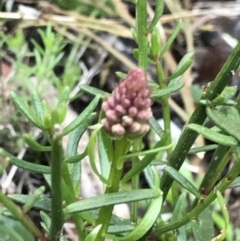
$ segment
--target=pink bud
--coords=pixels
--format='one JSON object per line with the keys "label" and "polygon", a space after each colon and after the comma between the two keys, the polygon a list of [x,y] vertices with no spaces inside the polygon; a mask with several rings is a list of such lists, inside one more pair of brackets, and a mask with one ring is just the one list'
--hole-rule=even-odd
{"label": "pink bud", "polygon": [[123,116],[122,119],[122,125],[124,126],[128,126],[132,125],[133,121],[133,119],[131,117],[127,116]]}
{"label": "pink bud", "polygon": [[120,124],[116,124],[111,127],[111,132],[112,130],[113,135],[119,136],[123,136],[125,133],[125,129]]}
{"label": "pink bud", "polygon": [[125,98],[121,100],[121,105],[125,108],[126,108],[130,107],[131,103],[131,101]]}
{"label": "pink bud", "polygon": [[120,122],[119,121],[119,119],[115,111],[113,110],[107,110],[106,115],[107,119],[114,123]]}
{"label": "pink bud", "polygon": [[138,112],[135,118],[140,121],[145,121],[149,120],[152,116],[152,112],[150,108],[148,109],[142,110]]}
{"label": "pink bud", "polygon": [[103,102],[102,104],[102,108],[105,112],[110,109],[110,107],[108,103],[109,102]]}
{"label": "pink bud", "polygon": [[111,128],[106,118],[105,118],[101,120],[101,122],[103,126],[106,131],[111,131]]}
{"label": "pink bud", "polygon": [[133,106],[129,108],[128,113],[130,117],[132,117],[136,116],[136,115],[138,111],[136,107]]}
{"label": "pink bud", "polygon": [[108,105],[112,108],[114,108],[116,104],[113,96],[110,96],[107,101]]}
{"label": "pink bud", "polygon": [[115,107],[115,112],[116,110],[117,114],[123,115],[126,114],[126,109],[124,108],[122,107],[124,106],[118,105]]}
{"label": "pink bud", "polygon": [[133,133],[137,133],[141,131],[141,129],[142,125],[139,123],[138,122],[134,122],[128,129],[129,132]]}
{"label": "pink bud", "polygon": [[141,135],[145,135],[150,129],[150,126],[147,124],[143,124],[141,128],[141,132],[140,130]]}

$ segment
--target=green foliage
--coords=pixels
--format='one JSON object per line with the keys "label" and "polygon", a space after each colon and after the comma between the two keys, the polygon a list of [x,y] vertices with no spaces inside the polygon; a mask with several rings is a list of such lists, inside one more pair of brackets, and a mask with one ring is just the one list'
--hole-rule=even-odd
{"label": "green foliage", "polygon": [[[0,173],[3,173],[10,164],[30,172],[42,174],[49,185],[51,192],[51,198],[44,197],[45,188],[41,187],[30,195],[16,194],[6,195],[0,190],[0,202],[11,214],[1,211],[0,218],[0,239],[7,239],[11,241],[32,240],[43,240],[48,235],[50,241],[67,240],[62,230],[63,224],[71,219],[75,224],[79,240],[92,241],[102,241],[106,238],[122,241],[169,240],[187,241],[191,235],[197,241],[233,240],[232,227],[222,194],[226,189],[240,186],[239,176],[240,172],[240,113],[240,94],[235,101],[237,87],[227,85],[232,74],[240,65],[240,44],[238,44],[213,82],[203,92],[199,89],[193,89],[197,105],[196,109],[183,129],[179,140],[175,147],[171,140],[169,96],[184,87],[181,79],[193,63],[193,53],[185,54],[172,74],[166,77],[163,62],[163,58],[181,31],[182,21],[178,22],[171,35],[163,46],[161,39],[161,34],[158,23],[163,11],[163,1],[157,0],[153,20],[147,23],[147,1],[139,1],[136,5],[136,25],[132,32],[138,46],[133,52],[133,56],[137,59],[139,67],[146,71],[150,64],[156,69],[157,81],[149,81],[152,99],[162,106],[164,125],[162,128],[153,116],[149,121],[150,128],[161,139],[150,144],[154,146],[149,150],[142,150],[144,143],[141,138],[133,139],[124,138],[114,139],[102,128],[101,120],[108,114],[101,110],[99,116],[96,110],[100,102],[111,96],[111,94],[89,85],[80,85],[79,94],[89,94],[94,97],[88,106],[81,112],[77,118],[63,128],[61,127],[67,118],[68,102],[75,97],[70,94],[81,77],[81,71],[76,57],[83,38],[74,44],[68,56],[65,55],[65,49],[69,42],[59,33],[55,32],[50,24],[39,32],[43,45],[33,40],[34,51],[29,51],[22,32],[17,32],[13,37],[1,33],[2,41],[14,55],[13,65],[17,70],[9,82],[16,85],[15,79],[22,81],[23,88],[19,94],[17,88],[11,92],[11,100],[14,104],[18,113],[14,117],[17,122],[20,114],[30,123],[30,127],[38,128],[48,140],[48,146],[43,146],[27,129],[21,138],[28,147],[37,152],[47,152],[50,156],[50,166],[42,165],[23,160],[1,147],[0,155],[3,160],[0,164]],[[66,10],[75,10],[79,13],[97,17],[110,16],[115,10],[114,1],[89,1],[88,5],[84,1],[72,0],[68,2],[57,0],[51,2]],[[81,167],[84,157],[89,157],[92,172],[100,179],[104,194],[80,200],[82,176]],[[190,171],[180,170],[189,155],[214,150],[213,156],[203,179],[194,179]],[[111,214],[115,204],[129,203],[131,207],[130,219],[124,220]],[[50,105],[42,98],[45,91],[53,86],[57,89],[57,102]],[[33,208],[40,211],[42,231],[33,223],[28,214]],[[78,153],[78,146],[83,133],[88,130],[92,133],[83,153]],[[195,140],[199,134],[216,144],[193,147]],[[144,173],[149,189],[140,189],[140,173]],[[166,164],[163,175],[160,177],[154,165]],[[64,70],[61,76],[55,75],[54,68],[58,65],[64,65]],[[171,215],[167,221],[163,218],[167,211],[163,201],[168,201]],[[225,176],[220,175],[231,159],[235,161]],[[131,169],[124,174],[123,169],[126,160],[132,161]],[[26,57],[33,57],[35,64],[31,67],[23,62]],[[69,135],[67,149],[63,150],[62,139]],[[215,237],[214,227],[215,223],[223,231]],[[143,204],[146,212],[139,218],[138,211]],[[36,89],[30,79],[34,74],[36,78]],[[207,117],[214,127],[208,128],[206,124]],[[126,78],[126,73],[117,72],[117,76]],[[166,154],[168,163],[160,159]],[[98,116],[97,125],[90,126]],[[220,205],[221,216],[215,209]],[[99,159],[100,169],[97,165],[96,158]],[[212,203],[215,199],[219,203]],[[22,133],[21,128],[17,132]]]}

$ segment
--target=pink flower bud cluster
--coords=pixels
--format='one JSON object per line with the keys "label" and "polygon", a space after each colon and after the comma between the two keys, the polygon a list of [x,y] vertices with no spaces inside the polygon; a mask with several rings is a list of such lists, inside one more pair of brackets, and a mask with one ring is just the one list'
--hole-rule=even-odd
{"label": "pink flower bud cluster", "polygon": [[152,112],[151,107],[152,101],[150,97],[151,92],[147,84],[147,80],[146,73],[141,69],[136,69],[130,71],[127,76],[116,88],[113,93],[102,105],[106,117],[102,120],[103,128],[112,136],[119,138],[123,137],[125,135],[131,139],[139,137],[144,135],[148,132],[150,128],[147,122],[152,116]]}

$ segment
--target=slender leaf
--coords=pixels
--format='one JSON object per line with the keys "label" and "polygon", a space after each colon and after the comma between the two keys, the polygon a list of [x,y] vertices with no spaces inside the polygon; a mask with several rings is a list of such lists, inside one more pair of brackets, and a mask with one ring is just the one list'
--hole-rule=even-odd
{"label": "slender leaf", "polygon": [[148,209],[143,218],[139,224],[134,230],[124,237],[122,237],[116,238],[120,241],[136,241],[143,237],[152,226],[156,220],[160,212],[162,204],[162,197],[161,194],[158,198],[152,199],[148,208]]}
{"label": "slender leaf", "polygon": [[111,95],[108,93],[91,86],[87,85],[83,84],[85,85],[81,85],[81,90],[92,95],[102,99],[108,98],[107,97]]}
{"label": "slender leaf", "polygon": [[91,167],[94,172],[99,178],[102,182],[106,184],[107,183],[107,179],[100,174],[96,165],[96,158],[95,160],[96,154],[95,149],[96,145],[97,135],[100,130],[102,126],[100,125],[98,125],[94,131],[93,131],[89,140],[88,146],[87,147],[87,151],[89,158],[91,166]]}
{"label": "slender leaf", "polygon": [[165,169],[166,172],[177,182],[183,187],[186,189],[196,197],[199,198],[201,197],[201,195],[192,183],[183,176],[177,171],[173,168],[169,166],[168,165]]}
{"label": "slender leaf", "polygon": [[100,230],[102,226],[103,225],[99,225],[95,227],[87,236],[84,240],[85,241],[95,241],[99,231],[100,231]]}
{"label": "slender leaf", "polygon": [[151,127],[152,131],[153,129],[157,135],[161,138],[163,137],[164,133],[164,131],[158,122],[154,117],[151,117],[149,121],[149,123]]}
{"label": "slender leaf", "polygon": [[42,100],[38,92],[34,90],[33,91],[32,96],[33,102],[33,106],[36,113],[39,119],[43,121],[43,113]]}
{"label": "slender leaf", "polygon": [[28,134],[23,134],[23,138],[25,142],[26,142],[29,147],[36,151],[43,152],[51,151],[51,146],[44,146],[40,144],[35,140]]}
{"label": "slender leaf", "polygon": [[141,190],[125,191],[121,191],[117,193],[113,193],[101,195],[83,200],[80,201],[69,205],[64,209],[64,214],[69,214],[77,212],[81,212],[95,209],[106,206],[118,204],[122,203],[126,203],[136,201],[149,199],[156,198],[160,196],[161,196],[161,192],[159,190],[151,189],[143,189]]}
{"label": "slender leaf", "polygon": [[40,211],[40,215],[43,222],[42,224],[41,222],[42,227],[44,228],[47,233],[49,233],[51,225],[51,221],[50,217],[45,213],[46,212]]}
{"label": "slender leaf", "polygon": [[66,154],[67,157],[74,156],[77,154],[77,150],[78,148],[79,142],[83,134],[86,130],[87,126],[89,126],[92,122],[95,117],[95,115],[96,114],[92,113],[84,119],[80,126],[73,131],[70,136],[67,147]]}
{"label": "slender leaf", "polygon": [[165,95],[170,94],[179,90],[184,86],[184,83],[179,80],[177,83],[170,85],[169,85],[165,88],[164,89],[160,89],[154,90],[152,94],[151,93],[151,98],[155,99],[161,97]]}
{"label": "slender leaf", "polygon": [[[153,18],[151,22],[147,28],[147,30],[146,34],[148,34],[152,32],[154,28],[158,23],[159,20],[162,15],[164,7],[164,1],[160,0],[157,0],[156,3],[155,12]],[[160,36],[159,37],[160,39]]]}
{"label": "slender leaf", "polygon": [[110,151],[112,155],[112,144],[110,139],[105,132],[102,131],[102,129],[98,132],[97,136],[98,142],[98,150],[100,162],[101,172],[104,178],[107,179],[108,179],[110,171],[110,160],[112,160],[111,158],[109,161],[107,150],[108,152]]}
{"label": "slender leaf", "polygon": [[[93,112],[97,105],[99,101],[99,98],[97,97],[95,97],[89,105],[84,110],[80,115],[67,126],[62,130],[61,136],[64,136],[68,134],[84,123],[86,124],[87,122],[84,121],[88,118],[89,118],[90,115],[96,115]],[[86,130],[87,127],[88,126],[84,126]]]}
{"label": "slender leaf", "polygon": [[193,52],[192,52],[185,54],[183,58],[181,59],[175,72],[165,80],[170,81],[179,77],[182,76],[191,65],[193,60]]}
{"label": "slender leaf", "polygon": [[240,177],[237,177],[229,186],[228,188],[233,188],[240,187]]}
{"label": "slender leaf", "polygon": [[82,161],[87,155],[87,151],[84,151],[84,152],[78,155],[73,156],[65,158],[64,161],[64,162],[71,163],[76,163]]}
{"label": "slender leaf", "polygon": [[136,164],[136,166],[129,171],[124,177],[122,180],[123,183],[128,181],[129,180],[135,175],[139,173],[145,169],[153,160],[157,152],[164,151],[170,148],[173,145],[170,145],[164,146],[167,139],[163,138],[156,144],[152,150],[144,152],[136,153],[124,156],[126,157],[124,158],[143,155],[144,157],[140,162]]}
{"label": "slender leaf", "polygon": [[[37,201],[33,206],[33,208],[47,212],[50,212],[51,208],[51,202],[49,198],[42,197],[42,198]],[[25,204],[28,200],[31,195],[15,194],[9,194],[8,197],[12,200],[16,202],[21,204]]]}
{"label": "slender leaf", "polygon": [[225,114],[219,110],[215,108],[213,108],[207,107],[207,114],[210,119],[221,129],[225,131],[225,132],[233,137],[239,142],[240,142],[240,134],[239,136],[240,130],[240,120],[239,116],[237,119],[236,112],[237,114],[235,107],[225,107],[225,110],[229,111],[227,112],[229,113]]}
{"label": "slender leaf", "polygon": [[41,199],[41,197],[45,190],[45,188],[46,187],[42,186],[40,187],[34,191],[32,195],[29,195],[28,200],[27,198],[26,202],[23,207],[23,212],[26,213],[31,209],[32,209],[37,202]]}
{"label": "slender leaf", "polygon": [[172,34],[168,40],[165,45],[162,49],[160,55],[161,58],[168,50],[177,36],[178,36],[180,30],[182,26],[182,20],[179,20],[179,21]]}
{"label": "slender leaf", "polygon": [[211,240],[214,236],[214,224],[212,218],[212,211],[210,206],[209,206],[198,216],[197,220],[198,221],[194,223],[194,234],[196,238],[196,240],[202,241]]}
{"label": "slender leaf", "polygon": [[194,131],[195,131],[200,134],[201,134],[206,138],[217,143],[222,144],[220,145],[231,146],[235,146],[238,144],[236,140],[233,137],[222,134],[214,131],[210,129],[200,125],[194,124],[190,124],[186,127],[189,128]]}
{"label": "slender leaf", "polygon": [[11,92],[12,99],[16,106],[17,106],[19,111],[31,122],[36,126],[41,129],[43,130],[47,130],[46,129],[42,121],[35,115],[31,112],[29,108],[15,92]]}
{"label": "slender leaf", "polygon": [[171,222],[175,222],[179,220],[179,219],[183,217],[184,212],[186,212],[186,193],[182,193],[179,197],[176,204],[172,215]]}
{"label": "slender leaf", "polygon": [[201,152],[205,152],[209,151],[214,150],[216,149],[218,145],[214,144],[211,144],[209,145],[198,147],[191,148],[189,151],[189,154],[193,154]]}
{"label": "slender leaf", "polygon": [[0,148],[0,155],[2,155],[4,157],[9,159],[10,163],[19,167],[25,170],[37,173],[43,173],[50,174],[51,172],[50,167],[42,165],[36,164],[31,163],[17,158],[12,155],[6,151],[4,149]]}

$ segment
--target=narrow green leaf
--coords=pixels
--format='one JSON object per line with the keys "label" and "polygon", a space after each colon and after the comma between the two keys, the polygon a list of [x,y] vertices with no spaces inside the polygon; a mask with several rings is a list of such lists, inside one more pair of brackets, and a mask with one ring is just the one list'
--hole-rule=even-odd
{"label": "narrow green leaf", "polygon": [[20,222],[8,217],[1,215],[0,216],[0,240],[3,241],[33,241],[35,240],[33,236]]}
{"label": "narrow green leaf", "polygon": [[162,195],[159,196],[159,197],[152,199],[148,208],[148,209],[143,218],[137,227],[131,232],[124,237],[121,237],[117,238],[117,240],[122,241],[136,241],[143,237],[152,226],[155,222],[160,212],[162,204]]}
{"label": "narrow green leaf", "polygon": [[240,187],[240,177],[237,177],[229,186],[228,188],[231,189],[233,188]]}
{"label": "narrow green leaf", "polygon": [[119,219],[118,217],[118,221],[113,224],[110,223],[110,224],[108,228],[107,233],[113,234],[117,234],[124,233],[132,231],[135,227],[135,225],[131,222],[129,221],[131,220],[123,219]]}
{"label": "narrow green leaf", "polygon": [[[221,166],[224,157],[228,151],[229,147],[221,145],[218,145],[218,146],[214,152],[214,153],[211,159],[210,163],[199,188],[200,192],[208,193],[211,191],[220,175],[221,175],[222,171],[222,167],[220,171],[219,169],[219,166]],[[217,173],[216,174],[216,170],[219,170]]]}
{"label": "narrow green leaf", "polygon": [[[108,156],[108,152],[111,156],[113,155],[112,144],[110,139],[105,132],[101,129],[97,134],[98,145],[98,150],[100,162],[101,172],[104,178],[106,179],[109,177],[110,169],[110,162]],[[112,160],[111,158],[110,160]]]}
{"label": "narrow green leaf", "polygon": [[182,193],[179,197],[176,204],[172,215],[171,222],[175,222],[179,220],[179,219],[183,217],[184,213],[185,211],[186,213],[186,193]]}
{"label": "narrow green leaf", "polygon": [[58,105],[61,105],[62,103],[66,105],[69,100],[70,92],[70,88],[67,86],[66,86],[61,93],[58,101]]}
{"label": "narrow green leaf", "polygon": [[218,201],[220,205],[224,220],[225,224],[225,231],[227,230],[229,223],[229,216],[228,211],[226,207],[225,202],[226,202],[220,191],[218,191],[216,192]]}
{"label": "narrow green leaf", "polygon": [[179,77],[182,76],[191,65],[193,61],[193,54],[195,53],[191,52],[184,55],[184,56],[179,63],[177,68],[175,72],[165,80],[170,81]]}
{"label": "narrow green leaf", "polygon": [[201,195],[192,183],[183,176],[177,171],[173,168],[169,166],[166,166],[165,168],[165,172],[168,174],[177,182],[183,187],[191,193],[196,197],[199,199],[201,196]]}
{"label": "narrow green leaf", "polygon": [[[117,162],[120,168],[122,166],[122,162],[129,158],[135,157],[144,156],[150,155],[161,151],[165,151],[173,146],[172,145],[171,143],[170,145],[164,146],[150,150],[146,151],[138,152],[129,154],[122,156],[119,158],[118,158]],[[138,166],[136,165],[136,167],[140,167]]]}
{"label": "narrow green leaf", "polygon": [[154,176],[152,168],[151,168],[149,164],[147,167],[143,169],[143,172],[147,182],[150,188],[154,188],[155,184],[154,186]]}
{"label": "narrow green leaf", "polygon": [[29,147],[36,151],[42,152],[46,152],[51,151],[51,146],[43,146],[37,142],[28,134],[23,134],[23,138],[25,142],[26,142]]}
{"label": "narrow green leaf", "polygon": [[156,58],[157,56],[158,58],[161,48],[161,36],[159,26],[157,26],[159,25],[155,26],[151,35],[151,41],[150,52],[152,56]]}
{"label": "narrow green leaf", "polygon": [[92,113],[84,119],[80,126],[73,131],[70,136],[69,139],[67,147],[66,154],[67,157],[74,156],[77,154],[77,150],[78,148],[79,142],[83,134],[86,130],[87,128],[92,122],[96,115],[94,114],[96,113]]}
{"label": "narrow green leaf", "polygon": [[202,234],[200,230],[199,224],[198,224],[197,220],[192,220],[191,223],[191,225],[195,239],[197,241],[206,241],[206,240],[202,238]]}
{"label": "narrow green leaf", "polygon": [[166,95],[170,94],[179,90],[184,86],[184,83],[179,80],[177,83],[173,84],[170,85],[170,83],[166,88],[162,89],[158,89],[154,90],[152,94],[151,93],[151,98],[155,99],[163,96]]}
{"label": "narrow green leaf", "polygon": [[42,226],[49,235],[49,233],[51,225],[51,221],[50,217],[45,213],[46,212],[40,211],[40,215],[43,222],[44,223],[41,223]]}
{"label": "narrow green leaf", "polygon": [[41,199],[41,197],[45,190],[45,188],[46,187],[42,186],[40,187],[34,191],[32,195],[29,195],[27,200],[26,201],[26,202],[23,207],[23,212],[26,213],[31,209],[32,209],[37,202]]}
{"label": "narrow green leaf", "polygon": [[71,163],[76,163],[82,161],[82,159],[84,159],[87,155],[87,151],[84,151],[84,152],[78,155],[68,157],[64,159],[64,162]]}
{"label": "narrow green leaf", "polygon": [[154,117],[151,117],[149,121],[150,126],[152,130],[154,130],[157,135],[161,138],[163,137],[164,133],[164,131],[158,122]]}
{"label": "narrow green leaf", "polygon": [[231,146],[235,146],[238,144],[236,140],[233,137],[222,134],[214,131],[210,129],[200,125],[194,124],[190,124],[186,127],[192,130],[197,132],[197,133],[202,135],[206,138],[217,143],[222,144],[220,145]]}
{"label": "narrow green leaf", "polygon": [[[90,125],[95,117],[95,114],[91,114],[85,118],[80,126],[73,131],[70,135],[66,151],[66,157],[69,158],[67,157],[71,158],[71,156],[76,156],[78,151],[79,142],[81,138],[87,127],[88,126]],[[80,194],[81,171],[81,163],[77,163],[71,164],[70,162],[68,165],[75,191],[75,196],[79,196]]]}
{"label": "narrow green leaf", "polygon": [[[47,212],[50,212],[51,210],[51,202],[50,198],[41,197],[33,206],[33,208]],[[29,195],[17,194],[11,194],[7,196],[14,201],[21,204],[25,204],[28,200],[29,199]]]}
{"label": "narrow green leaf", "polygon": [[122,191],[115,193],[106,194],[82,200],[78,202],[68,205],[64,210],[64,214],[69,214],[77,212],[81,212],[95,209],[106,206],[119,204],[121,203],[125,203],[142,200],[150,199],[159,197],[161,194],[160,190],[150,189],[141,189],[143,190]]}
{"label": "narrow green leaf", "polygon": [[195,154],[201,152],[205,152],[209,151],[214,150],[216,149],[218,145],[214,144],[211,144],[209,145],[198,147],[191,148],[189,151],[189,154]]}
{"label": "narrow green leaf", "polygon": [[168,50],[177,36],[178,36],[180,30],[182,26],[182,20],[179,20],[178,23],[169,39],[167,41],[165,45],[162,49],[160,55],[161,58]]}
{"label": "narrow green leaf", "polygon": [[[177,222],[179,220],[186,214],[186,194],[185,192],[181,194],[178,199],[173,212],[171,220],[171,223]],[[177,237],[177,241],[187,241],[187,236],[186,225],[185,225],[181,227],[179,227],[177,233],[178,233]]]}
{"label": "narrow green leaf", "polygon": [[118,71],[114,73],[118,76],[116,77],[118,77],[122,79],[125,79],[127,75],[128,74]]}
{"label": "narrow green leaf", "polygon": [[[89,118],[89,115],[96,115],[93,112],[97,105],[99,101],[99,98],[97,97],[95,97],[89,105],[84,110],[80,115],[67,126],[62,130],[61,136],[64,136],[68,134],[74,130],[79,126],[83,124],[86,119]],[[87,126],[84,127],[87,128]]]}
{"label": "narrow green leaf", "polygon": [[103,225],[99,225],[95,227],[87,236],[84,240],[85,241],[95,241],[99,231],[100,231],[100,230],[102,226]]}
{"label": "narrow green leaf", "polygon": [[107,179],[100,174],[96,165],[96,161],[95,157],[96,155],[95,151],[97,136],[98,133],[102,127],[101,125],[98,125],[94,131],[92,133],[90,137],[89,142],[87,147],[87,151],[89,158],[92,169],[94,172],[99,178],[102,182],[106,184],[107,183]]}
{"label": "narrow green leaf", "polygon": [[11,154],[4,150],[5,149],[0,148],[0,155],[1,155],[6,158],[9,158],[10,163],[17,166],[25,170],[37,173],[45,173],[50,174],[51,172],[50,167],[37,164],[34,164],[17,158],[11,155]]}
{"label": "narrow green leaf", "polygon": [[228,114],[225,114],[219,110],[215,108],[213,108],[207,107],[207,114],[210,119],[221,129],[225,131],[225,132],[233,137],[239,142],[240,142],[240,134],[239,136],[240,130],[240,118],[237,118],[236,120],[236,114],[235,116],[236,111],[234,111],[235,107],[225,107],[225,110],[228,110]]}
{"label": "narrow green leaf", "polygon": [[218,105],[224,104],[225,103],[230,100],[236,95],[238,88],[237,86],[226,86],[222,93],[215,98],[211,103],[213,106]]}
{"label": "narrow green leaf", "polygon": [[85,85],[81,85],[81,90],[92,95],[102,99],[108,98],[107,97],[111,95],[108,93],[91,86],[87,85],[83,84]]}
{"label": "narrow green leaf", "polygon": [[17,231],[16,231],[12,228],[10,228],[6,226],[1,223],[0,224],[0,240],[4,240],[5,241],[7,236],[7,240],[10,241],[24,241],[24,239],[19,235]]}
{"label": "narrow green leaf", "polygon": [[43,113],[42,100],[38,92],[34,90],[33,91],[32,96],[33,102],[33,106],[36,113],[38,117],[42,122],[43,120]]}
{"label": "narrow green leaf", "polygon": [[138,162],[134,168],[133,168],[123,177],[122,182],[123,183],[127,182],[129,180],[135,175],[139,173],[151,163],[153,159],[157,152],[164,151],[170,148],[171,148],[172,145],[163,146],[165,145],[166,140],[167,139],[163,138],[156,144],[152,150],[143,152],[126,155],[124,158],[132,157],[137,156],[144,156],[144,157],[139,163]]}
{"label": "narrow green leaf", "polygon": [[[153,18],[151,22],[147,28],[147,30],[146,35],[152,32],[154,28],[158,23],[158,22],[160,19],[160,18],[162,15],[164,7],[164,1],[160,0],[157,0],[156,3],[155,12]],[[159,37],[160,39],[160,36]]]}
{"label": "narrow green leaf", "polygon": [[47,130],[46,129],[42,121],[33,113],[32,114],[29,108],[15,92],[11,92],[12,99],[15,104],[20,112],[31,122],[39,128],[43,130]]}
{"label": "narrow green leaf", "polygon": [[200,213],[195,224],[194,228],[197,228],[194,233],[195,235],[196,231],[200,236],[200,237],[199,241],[203,241],[210,240],[214,237],[214,224],[212,218],[212,210],[211,206],[208,206],[204,211]]}

